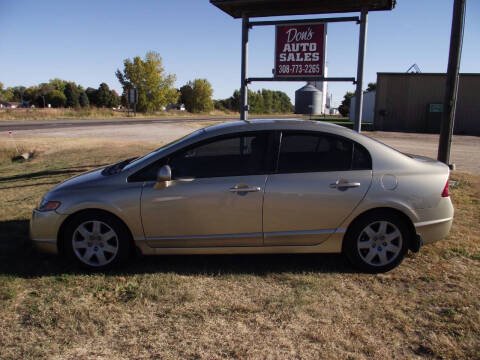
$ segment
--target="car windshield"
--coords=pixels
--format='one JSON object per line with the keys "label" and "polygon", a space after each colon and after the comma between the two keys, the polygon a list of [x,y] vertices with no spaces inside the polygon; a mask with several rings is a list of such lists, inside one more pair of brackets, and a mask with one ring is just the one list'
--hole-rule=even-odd
{"label": "car windshield", "polygon": [[164,145],[151,152],[146,155],[135,160],[129,163],[124,168],[123,166],[123,170],[127,170],[134,167],[138,164],[149,159],[157,154],[159,153],[157,152],[163,151],[183,141],[194,137],[198,135],[204,131],[204,129],[200,129],[186,135],[182,137]]}

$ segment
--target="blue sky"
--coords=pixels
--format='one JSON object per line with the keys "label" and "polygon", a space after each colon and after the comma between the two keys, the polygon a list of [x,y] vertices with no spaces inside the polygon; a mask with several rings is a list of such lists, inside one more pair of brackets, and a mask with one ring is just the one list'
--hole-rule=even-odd
{"label": "blue sky", "polygon": [[[163,58],[166,71],[177,75],[177,88],[194,78],[207,78],[213,85],[215,98],[228,98],[240,83],[240,55],[241,21],[232,18],[210,4],[208,0],[144,0],[140,1],[100,0],[67,1],[63,0],[0,0],[0,80],[6,86],[24,85],[29,86],[57,77],[77,82],[85,87],[98,87],[100,82],[105,82],[118,91],[122,89],[114,74],[117,68],[122,68],[123,59],[144,54],[150,50],[158,51]],[[370,12],[369,20],[365,76],[366,82],[376,81],[376,72],[405,72],[413,63],[417,63],[423,72],[446,72],[447,65],[453,0],[398,0],[396,8],[390,12]],[[351,23],[335,23],[328,26],[327,62],[330,76],[355,76],[358,44],[358,25]],[[274,27],[259,27],[251,30],[249,54],[249,76],[269,76],[273,67]],[[480,72],[480,0],[467,0],[467,10],[461,72]],[[295,91],[304,83],[257,83],[250,87],[254,90],[266,88],[284,90],[292,99]],[[351,83],[330,83],[329,88],[337,105],[345,93],[354,89]]]}

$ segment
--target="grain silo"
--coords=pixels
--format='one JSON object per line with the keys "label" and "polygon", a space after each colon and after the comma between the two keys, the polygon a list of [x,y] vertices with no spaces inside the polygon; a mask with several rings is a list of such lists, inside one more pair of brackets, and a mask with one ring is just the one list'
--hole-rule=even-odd
{"label": "grain silo", "polygon": [[323,97],[321,91],[311,84],[308,84],[303,87],[299,89],[295,92],[295,114],[307,114],[318,115],[323,113]]}

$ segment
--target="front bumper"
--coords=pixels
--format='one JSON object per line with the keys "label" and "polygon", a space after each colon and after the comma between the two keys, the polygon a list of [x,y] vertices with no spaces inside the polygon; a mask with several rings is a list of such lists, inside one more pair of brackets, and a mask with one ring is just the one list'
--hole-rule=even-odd
{"label": "front bumper", "polygon": [[30,236],[33,246],[42,252],[57,254],[58,252],[57,239],[59,230],[61,225],[68,215],[60,215],[55,211],[41,212],[34,209],[30,223]]}

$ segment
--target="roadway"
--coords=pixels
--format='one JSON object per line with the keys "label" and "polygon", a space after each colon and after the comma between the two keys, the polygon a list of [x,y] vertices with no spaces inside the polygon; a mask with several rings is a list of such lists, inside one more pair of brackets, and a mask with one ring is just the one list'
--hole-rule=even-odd
{"label": "roadway", "polygon": [[76,128],[81,127],[116,126],[129,125],[158,124],[185,123],[185,124],[205,121],[214,122],[216,121],[221,122],[238,120],[238,117],[193,117],[189,118],[173,117],[171,118],[126,118],[104,119],[67,119],[45,120],[33,120],[5,121],[0,121],[0,132],[5,131],[9,131],[45,129],[67,128],[72,127]]}

